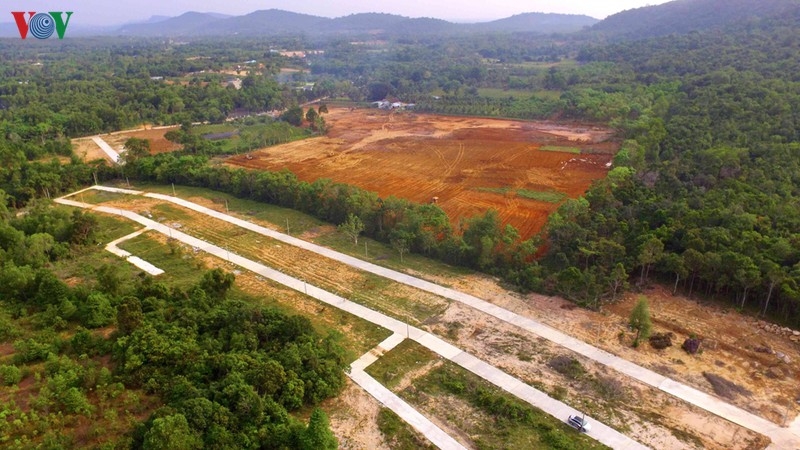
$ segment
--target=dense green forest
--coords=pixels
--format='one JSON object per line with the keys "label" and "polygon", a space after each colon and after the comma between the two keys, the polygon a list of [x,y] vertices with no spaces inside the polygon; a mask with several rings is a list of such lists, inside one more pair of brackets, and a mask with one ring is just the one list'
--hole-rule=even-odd
{"label": "dense green forest", "polygon": [[[800,39],[797,9],[778,17],[752,20],[726,28],[632,41],[594,39],[592,33],[545,37],[526,33],[403,37],[374,42],[294,37],[259,40],[199,40],[186,43],[126,38],[0,43],[0,342],[14,351],[0,358],[0,382],[13,386],[35,374],[35,392],[29,408],[4,397],[0,426],[7,445],[25,448],[30,444],[79,445],[52,430],[96,419],[106,405],[124,404],[142,420],[112,435],[131,446],[226,447],[230,442],[318,449],[333,443],[323,414],[315,412],[308,427],[290,414],[338,393],[346,360],[335,337],[318,335],[306,321],[229,296],[233,276],[216,270],[197,277],[191,287],[168,286],[146,277],[125,282],[111,265],[96,267],[78,284],[59,279],[58,267],[94,252],[106,219],[50,207],[47,199],[89,184],[123,178],[208,187],[243,197],[298,209],[337,225],[356,215],[364,225],[365,234],[404,249],[503,277],[522,289],[557,294],[593,308],[615,299],[626,289],[657,281],[692,297],[712,299],[800,327]],[[525,242],[492,211],[453,225],[438,206],[416,204],[323,179],[307,184],[288,172],[251,172],[216,164],[226,154],[323,132],[315,114],[307,115],[297,105],[323,96],[353,105],[388,97],[416,103],[420,110],[439,113],[590,122],[612,125],[622,146],[606,179],[596,182],[582,198],[565,201],[539,236]],[[183,124],[169,137],[185,146],[181,152],[151,156],[139,153],[120,168],[99,161],[84,162],[74,155],[69,139],[143,124]],[[222,123],[228,116],[286,110],[282,117],[252,116],[226,126],[238,133],[236,146],[207,140],[194,122]],[[304,59],[281,56],[274,48],[317,50]],[[241,71],[242,89],[229,86],[224,71]],[[282,67],[294,69],[288,81],[278,76]],[[257,64],[241,70],[244,60]]]}
{"label": "dense green forest", "polygon": [[[206,272],[189,289],[167,285],[143,274],[132,279],[118,265],[106,263],[77,271],[83,274],[83,282],[66,284],[57,273],[98,260],[96,241],[103,226],[114,225],[109,218],[102,223],[93,215],[53,208],[39,200],[19,218],[3,206],[0,215],[0,340],[10,343],[13,352],[0,358],[0,384],[20,390],[25,380],[24,395],[0,397],[0,447],[21,449],[41,445],[47,448],[82,447],[90,443],[106,448],[337,448],[323,412],[316,409],[308,425],[288,414],[337,394],[343,386],[346,357],[336,335],[320,336],[305,317],[293,316],[243,300],[228,298],[235,276],[218,269]],[[90,422],[98,423],[87,432],[80,429]]]}

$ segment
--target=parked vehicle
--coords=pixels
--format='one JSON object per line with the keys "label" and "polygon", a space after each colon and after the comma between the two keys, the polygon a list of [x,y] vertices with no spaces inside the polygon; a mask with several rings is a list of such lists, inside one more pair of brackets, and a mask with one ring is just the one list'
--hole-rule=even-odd
{"label": "parked vehicle", "polygon": [[570,415],[568,419],[567,423],[578,430],[584,432],[588,432],[591,430],[591,426],[589,422],[584,417],[578,416]]}

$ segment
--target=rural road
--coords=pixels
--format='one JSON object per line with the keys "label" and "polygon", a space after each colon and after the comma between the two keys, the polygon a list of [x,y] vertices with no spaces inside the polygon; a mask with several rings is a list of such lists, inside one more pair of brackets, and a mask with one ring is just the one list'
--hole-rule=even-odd
{"label": "rural road", "polygon": [[166,195],[99,186],[94,189],[149,197],[167,201],[247,229],[285,243],[296,246],[343,263],[355,268],[381,276],[461,303],[518,327],[595,361],[743,427],[767,436],[773,441],[769,449],[800,450],[800,425],[784,428],[763,418],[730,404],[719,398],[664,376],[579,340],[546,325],[503,308],[476,297],[346,255],[324,247],[287,235],[182,199]]}
{"label": "rural road", "polygon": [[[67,199],[69,195],[55,200],[58,204],[89,209],[99,212],[125,217],[142,225],[248,270],[311,297],[413,340],[432,351],[560,420],[565,420],[570,415],[578,415],[582,413],[511,376],[491,365],[427,332],[368,308],[251,260],[230,252],[226,249],[209,243],[127,210],[89,204]],[[624,450],[649,448],[592,418],[587,416],[593,426],[588,435],[611,448]],[[97,186],[93,189],[141,196],[142,192]],[[226,215],[227,218],[252,226],[256,225]],[[203,207],[186,201],[197,209]]]}
{"label": "rural road", "polygon": [[90,137],[100,149],[104,151],[115,164],[121,164],[119,153],[115,150],[99,136]]}
{"label": "rural road", "polygon": [[467,450],[457,441],[407,403],[366,373],[364,369],[376,361],[385,353],[389,351],[406,339],[404,335],[395,333],[357,360],[352,363],[348,376],[357,384],[380,402],[399,416],[407,423],[424,435],[430,441],[442,450]]}
{"label": "rural road", "polygon": [[163,274],[163,270],[144,260],[116,246],[120,243],[134,238],[149,230],[146,228],[135,232],[113,241],[106,245],[106,250],[126,260],[130,263],[149,274],[155,276]]}

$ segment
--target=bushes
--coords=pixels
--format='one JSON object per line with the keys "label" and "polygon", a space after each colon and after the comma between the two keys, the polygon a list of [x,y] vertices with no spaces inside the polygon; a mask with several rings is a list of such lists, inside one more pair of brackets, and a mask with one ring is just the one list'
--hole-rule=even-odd
{"label": "bushes", "polygon": [[13,365],[0,365],[0,385],[9,386],[15,385],[21,381],[23,377],[22,372],[19,368]]}
{"label": "bushes", "polygon": [[578,379],[585,376],[586,370],[579,361],[574,358],[562,355],[553,358],[549,361],[548,365],[555,370],[565,376],[571,379]]}

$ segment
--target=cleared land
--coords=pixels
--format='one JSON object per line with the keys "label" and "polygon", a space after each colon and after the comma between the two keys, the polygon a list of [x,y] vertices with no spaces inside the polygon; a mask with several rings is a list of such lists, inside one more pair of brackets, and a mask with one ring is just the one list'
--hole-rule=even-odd
{"label": "cleared land", "polygon": [[[458,304],[449,304],[444,311],[440,309],[417,316],[426,298],[406,292],[402,296],[414,301],[399,302],[390,307],[384,302],[379,308],[398,316],[419,318],[426,328],[511,374],[573,405],[579,406],[598,419],[655,448],[705,448],[732,449],[763,448],[766,444],[762,437],[720,418],[679,401],[655,389],[629,379],[546,341],[522,334],[518,328]],[[551,324],[600,347],[713,393],[700,372],[709,372],[722,376],[757,394],[751,400],[761,403],[759,384],[772,394],[794,395],[790,375],[778,381],[769,377],[731,376],[729,370],[718,365],[723,360],[731,369],[740,363],[743,370],[758,363],[747,350],[738,358],[731,358],[720,348],[707,348],[701,356],[689,357],[677,348],[659,352],[645,345],[633,350],[627,341],[618,337],[625,328],[632,301],[622,302],[618,313],[614,306],[601,313],[582,310],[561,299],[533,294],[522,296],[503,289],[495,281],[480,275],[464,273],[430,261],[423,266],[406,259],[406,271],[417,276],[423,269],[427,278],[462,291],[478,295],[506,308]],[[368,278],[317,256],[288,253],[285,245],[278,247],[263,237],[254,238],[198,216],[193,212],[145,198],[105,194],[91,197],[87,191],[85,200],[151,213],[156,220],[180,224],[181,229],[219,243],[226,242],[231,251],[256,253],[275,267],[306,279],[320,281],[315,266],[326,266],[324,283],[345,286],[347,295],[357,300],[378,306],[386,296],[385,289],[394,287],[394,283],[364,283]],[[226,195],[200,189],[178,187],[181,196],[214,209],[225,211],[225,200],[229,200],[231,212],[268,227],[282,229],[285,216],[304,238],[334,243],[332,227],[319,227],[313,219],[301,220],[301,214],[272,206],[234,199]],[[741,330],[718,326],[736,315],[704,308],[720,321],[705,323],[697,329],[713,329],[743,346]],[[672,296],[675,322],[687,324],[697,315],[692,302]],[[390,249],[368,239],[370,250],[368,260],[381,264],[399,264]],[[580,369],[568,371],[555,363],[559,357],[575,358]],[[796,351],[778,339],[770,345],[791,355],[794,364]],[[362,254],[363,250],[344,240],[340,249]],[[432,368],[405,364],[408,369],[421,368],[416,376],[423,376]],[[658,320],[663,312],[651,297],[654,315]],[[775,417],[757,406],[749,409],[770,418]],[[787,420],[792,421],[796,408],[789,406]],[[164,193],[171,193],[171,187],[160,187]],[[356,336],[349,330],[344,333],[352,339]],[[662,296],[658,301],[659,306],[667,302]],[[402,377],[405,369],[395,375]]]}
{"label": "cleared land", "polygon": [[[371,109],[352,110],[333,107],[325,117],[331,129],[327,136],[289,143],[230,158],[226,163],[240,167],[275,170],[288,169],[307,181],[326,178],[355,185],[376,192],[383,197],[391,195],[422,203],[431,202],[434,197],[455,224],[462,218],[481,214],[491,208],[498,210],[501,220],[516,227],[523,237],[529,237],[540,229],[559,203],[534,198],[555,199],[581,196],[594,180],[605,177],[618,144],[610,140],[613,131],[590,126],[463,117],[439,116]],[[562,147],[570,151],[541,151],[542,146]],[[540,196],[519,194],[520,192],[545,194]]]}
{"label": "cleared land", "polygon": [[[158,127],[154,128],[148,125],[146,127],[133,130],[129,130],[100,135],[105,142],[118,151],[122,150],[125,141],[132,137],[143,139],[150,141],[151,154],[161,153],[174,151],[180,149],[181,145],[167,140],[164,136],[168,131],[178,127]],[[91,137],[83,137],[72,139],[73,150],[76,155],[86,162],[99,159],[111,160],[92,140]]]}

